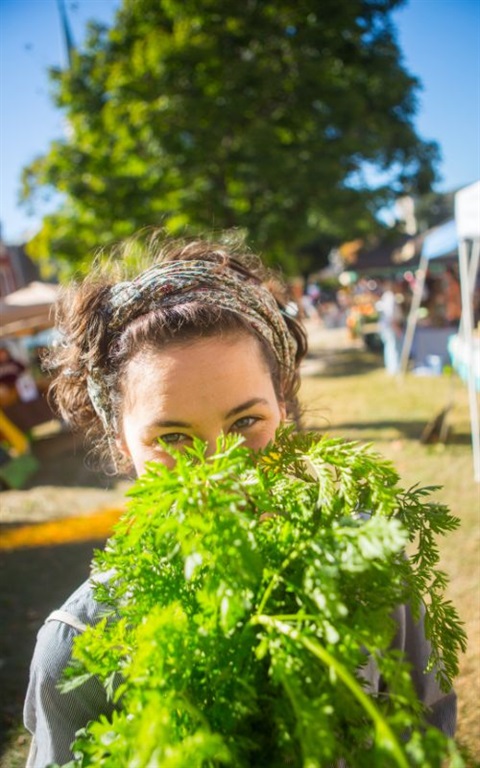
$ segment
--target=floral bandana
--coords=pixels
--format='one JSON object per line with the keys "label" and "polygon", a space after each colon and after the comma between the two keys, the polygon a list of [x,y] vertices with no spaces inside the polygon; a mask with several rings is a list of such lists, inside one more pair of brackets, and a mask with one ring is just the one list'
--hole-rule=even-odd
{"label": "floral bandana", "polygon": [[[206,260],[183,260],[156,264],[137,276],[133,281],[116,284],[110,291],[108,309],[108,326],[111,333],[118,334],[133,320],[153,310],[163,307],[167,308],[196,301],[233,312],[241,316],[260,337],[264,338],[274,353],[283,374],[288,378],[294,376],[295,366],[296,343],[289,330],[282,312],[271,292],[258,281],[234,267],[224,267],[215,262]],[[107,433],[112,430],[110,396],[104,374],[100,368],[92,368],[87,378],[88,393],[93,406]]]}

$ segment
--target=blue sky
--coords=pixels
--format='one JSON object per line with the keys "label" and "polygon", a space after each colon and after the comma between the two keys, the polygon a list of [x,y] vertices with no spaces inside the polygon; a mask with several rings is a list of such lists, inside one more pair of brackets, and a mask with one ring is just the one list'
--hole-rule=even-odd
{"label": "blue sky", "polygon": [[[443,158],[440,168],[442,179],[436,188],[441,191],[456,189],[480,178],[480,0],[411,0],[404,7],[396,11],[393,18],[397,26],[399,41],[407,69],[421,80],[423,88],[419,95],[419,107],[416,124],[420,136],[439,142]],[[39,215],[30,216],[18,203],[21,170],[36,156],[45,152],[51,140],[63,134],[62,114],[52,105],[47,67],[66,64],[57,0],[0,0],[0,219],[3,239],[7,242],[19,242],[38,228]],[[107,22],[111,20],[118,0],[65,0],[76,45],[81,44],[87,20],[93,18]]]}

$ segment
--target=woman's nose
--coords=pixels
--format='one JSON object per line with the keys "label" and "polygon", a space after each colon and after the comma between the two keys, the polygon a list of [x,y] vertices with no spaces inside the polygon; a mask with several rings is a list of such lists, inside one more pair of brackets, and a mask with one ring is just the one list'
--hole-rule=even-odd
{"label": "woman's nose", "polygon": [[211,456],[216,452],[218,439],[224,434],[221,430],[218,432],[213,432],[208,436],[204,438],[206,445],[206,456]]}

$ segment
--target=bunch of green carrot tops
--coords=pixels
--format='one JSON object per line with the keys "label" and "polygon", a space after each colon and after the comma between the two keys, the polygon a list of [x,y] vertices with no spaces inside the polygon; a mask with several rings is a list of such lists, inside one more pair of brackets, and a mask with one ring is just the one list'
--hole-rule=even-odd
{"label": "bunch of green carrot tops", "polygon": [[[453,742],[427,724],[412,685],[408,666],[390,646],[396,630],[392,615],[397,606],[408,603],[417,620],[425,609],[425,629],[432,646],[430,665],[436,667],[441,685],[447,690],[456,674],[458,655],[465,645],[465,635],[453,606],[445,598],[446,577],[438,567],[437,537],[454,529],[458,523],[444,506],[430,500],[432,488],[401,490],[394,467],[366,446],[289,430],[281,431],[275,444],[255,455],[233,437],[219,441],[216,455],[207,457],[200,441],[176,456],[175,470],[153,463],[131,489],[129,507],[104,551],[96,553],[93,574],[111,570],[111,579],[96,588],[96,596],[105,606],[106,616],[77,639],[65,687],[80,685],[88,675],[97,675],[117,705],[112,718],[101,717],[77,737],[75,766],[191,768],[226,766],[237,768],[296,766],[460,766],[464,764]],[[374,694],[364,683],[365,664],[376,664],[389,695]]]}

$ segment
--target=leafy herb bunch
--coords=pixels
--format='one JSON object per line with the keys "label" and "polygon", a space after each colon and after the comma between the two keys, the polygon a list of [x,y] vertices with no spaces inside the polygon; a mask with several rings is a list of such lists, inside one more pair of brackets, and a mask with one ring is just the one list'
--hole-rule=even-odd
{"label": "leafy herb bunch", "polygon": [[[239,768],[290,766],[418,766],[463,765],[452,742],[426,723],[405,661],[390,647],[397,627],[392,615],[406,602],[417,620],[425,609],[425,629],[432,646],[430,661],[446,690],[457,672],[457,653],[464,647],[465,636],[453,607],[443,596],[446,578],[437,568],[438,552],[434,537],[456,528],[458,522],[444,506],[426,500],[432,489],[401,490],[392,464],[359,444],[282,430],[275,445],[254,456],[235,438],[224,438],[214,456],[206,458],[200,441],[177,457],[175,470],[152,463],[134,485],[128,510],[103,552],[96,552],[93,574],[113,569],[111,578],[96,587],[96,596],[110,613],[76,640],[68,687],[81,684],[87,675],[97,675],[118,705],[110,721],[103,715],[76,739],[77,766],[186,768],[229,765]],[[371,687],[372,669],[382,676],[383,684],[377,691]]]}

